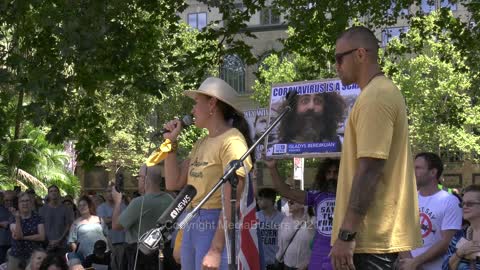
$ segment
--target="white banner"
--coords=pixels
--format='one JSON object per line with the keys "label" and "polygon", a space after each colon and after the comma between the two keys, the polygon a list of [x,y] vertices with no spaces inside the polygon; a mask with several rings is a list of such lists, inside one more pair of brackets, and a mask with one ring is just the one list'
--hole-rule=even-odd
{"label": "white banner", "polygon": [[300,182],[300,186],[301,190],[304,190],[304,158],[294,157],[294,171],[293,176],[294,180],[299,180]]}

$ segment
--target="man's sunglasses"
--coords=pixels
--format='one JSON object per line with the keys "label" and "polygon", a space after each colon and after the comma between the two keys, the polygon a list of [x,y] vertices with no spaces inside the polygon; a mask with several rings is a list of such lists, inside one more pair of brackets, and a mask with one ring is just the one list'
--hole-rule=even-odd
{"label": "man's sunglasses", "polygon": [[[352,49],[342,53],[339,53],[335,54],[335,59],[337,64],[341,65],[343,62],[343,57],[352,53],[359,49],[362,49],[360,48],[356,48]],[[369,51],[369,49],[365,49],[364,47],[365,51]]]}

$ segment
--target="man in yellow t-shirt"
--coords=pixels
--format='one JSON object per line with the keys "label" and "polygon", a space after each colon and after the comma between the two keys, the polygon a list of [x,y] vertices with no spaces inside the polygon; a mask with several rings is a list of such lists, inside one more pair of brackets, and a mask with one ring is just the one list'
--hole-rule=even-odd
{"label": "man in yellow t-shirt", "polygon": [[412,250],[422,245],[420,233],[417,195],[412,156],[408,136],[408,125],[405,102],[401,93],[391,80],[385,77],[381,71],[378,62],[378,41],[369,29],[357,26],[347,30],[336,40],[336,68],[343,85],[358,84],[361,92],[352,109],[346,127],[338,180],[336,205],[334,213],[331,259],[334,269],[393,269],[400,252]]}

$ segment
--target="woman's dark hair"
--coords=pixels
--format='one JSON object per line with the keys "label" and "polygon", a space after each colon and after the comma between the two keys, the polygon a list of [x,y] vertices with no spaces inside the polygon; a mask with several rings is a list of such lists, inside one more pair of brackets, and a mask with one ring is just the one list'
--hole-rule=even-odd
{"label": "woman's dark hair", "polygon": [[60,191],[57,185],[53,184],[54,185],[50,185],[47,189],[48,192],[51,188],[54,188],[58,191],[56,192],[60,192]]}
{"label": "woman's dark hair", "polygon": [[339,169],[340,160],[336,159],[326,158],[324,161],[320,162],[314,182],[312,186],[313,191],[314,190],[323,191],[327,191],[328,184],[326,180],[326,174],[331,167],[334,166]]}
{"label": "woman's dark hair", "polygon": [[[228,122],[228,121],[232,120],[232,126],[240,131],[244,137],[249,149],[253,144],[252,140],[250,137],[250,128],[248,123],[242,114],[238,112],[231,106],[217,99],[217,105],[224,116],[224,120]],[[252,165],[255,164],[255,156],[253,150],[250,155],[252,161]]]}
{"label": "woman's dark hair", "polygon": [[50,254],[48,254],[46,258],[43,261],[40,267],[40,270],[48,270],[49,267],[53,265],[58,267],[63,270],[67,270],[69,269],[66,261],[64,257],[64,256],[58,254],[52,253]]}
{"label": "woman's dark hair", "polygon": [[99,197],[97,198],[99,198],[103,201],[101,202],[105,202],[106,201],[103,195],[99,194],[95,195]]}
{"label": "woman's dark hair", "polygon": [[42,248],[35,248],[30,255],[30,258],[28,260],[28,264],[31,264],[32,263],[33,255],[38,252],[39,252],[43,253],[48,254],[46,250]]}
{"label": "woman's dark hair", "polygon": [[271,200],[273,204],[275,203],[277,194],[276,190],[272,188],[263,188],[258,191],[258,197],[266,198]]}
{"label": "woman's dark hair", "polygon": [[91,215],[96,215],[96,209],[95,205],[90,197],[86,195],[83,195],[78,199],[78,203],[82,202],[80,201],[85,201],[87,204]]}
{"label": "woman's dark hair", "polygon": [[71,203],[74,213],[75,212],[77,211],[77,207],[76,205],[72,200],[68,199],[64,199],[62,202],[62,204],[66,203],[67,202]]}

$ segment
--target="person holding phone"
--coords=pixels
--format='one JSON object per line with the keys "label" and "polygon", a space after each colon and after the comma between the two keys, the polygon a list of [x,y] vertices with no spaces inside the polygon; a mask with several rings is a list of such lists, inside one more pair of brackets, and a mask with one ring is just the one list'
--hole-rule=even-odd
{"label": "person holding phone", "polygon": [[[158,251],[147,255],[139,251],[137,256],[139,238],[146,232],[155,227],[158,219],[172,202],[173,198],[169,193],[161,191],[162,173],[162,165],[157,165],[148,168],[145,172],[146,173],[145,182],[145,194],[132,200],[123,211],[121,206],[123,195],[114,188],[111,189],[114,206],[112,217],[112,230],[125,230],[125,240],[127,244],[125,248],[125,257],[123,263],[128,265],[127,269],[148,270],[159,269]],[[174,269],[173,262],[167,242],[163,251],[165,256],[163,264],[165,269]]]}
{"label": "person holding phone", "polygon": [[[125,251],[127,245],[125,237],[125,230],[112,230],[112,221],[113,211],[115,204],[112,194],[112,188],[115,188],[113,184],[114,183],[110,183],[105,190],[105,194],[106,202],[105,202],[98,206],[96,210],[97,214],[103,221],[107,225],[108,231],[108,240],[111,247],[111,263],[112,269],[119,270],[127,270],[127,263]],[[123,212],[126,208],[125,202],[121,202],[120,207],[120,212]]]}

